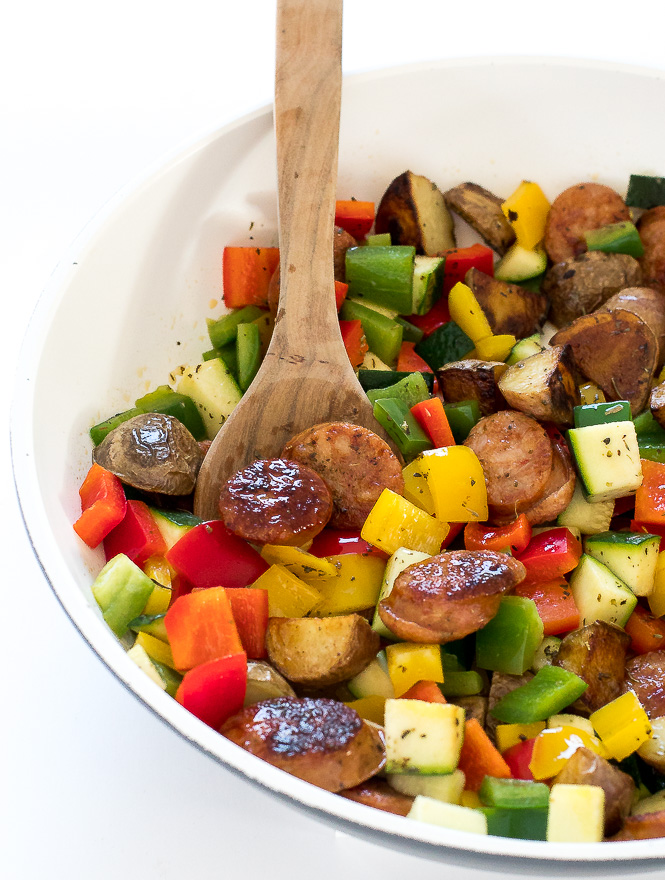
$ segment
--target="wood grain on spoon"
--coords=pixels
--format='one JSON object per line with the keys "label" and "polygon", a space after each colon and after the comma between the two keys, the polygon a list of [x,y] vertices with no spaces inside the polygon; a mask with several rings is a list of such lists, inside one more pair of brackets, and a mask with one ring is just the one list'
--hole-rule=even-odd
{"label": "wood grain on spoon", "polygon": [[342,0],[279,0],[277,14],[275,108],[278,180],[280,263],[280,300],[270,347],[254,381],[213,442],[200,471],[194,501],[195,512],[204,519],[220,518],[218,504],[221,486],[235,472],[256,458],[278,457],[287,439],[305,428],[321,422],[343,420],[362,425],[385,436],[374,419],[371,406],[354,373],[342,341],[334,298],[333,239],[341,94]]}

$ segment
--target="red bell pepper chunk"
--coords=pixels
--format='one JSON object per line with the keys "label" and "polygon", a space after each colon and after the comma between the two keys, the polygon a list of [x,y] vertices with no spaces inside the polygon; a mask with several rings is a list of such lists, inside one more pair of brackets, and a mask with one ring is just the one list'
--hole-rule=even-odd
{"label": "red bell pepper chunk", "polygon": [[580,614],[569,586],[565,580],[557,579],[547,583],[529,584],[521,583],[514,589],[514,595],[533,600],[543,623],[543,631],[545,636],[566,633],[579,628],[580,622]]}
{"label": "red bell pepper chunk", "polygon": [[268,288],[271,277],[279,265],[279,249],[270,247],[234,246],[226,246],[223,252],[223,296],[225,304],[228,308],[239,308],[249,305],[262,306],[268,304]]}
{"label": "red bell pepper chunk", "polygon": [[505,526],[495,527],[477,523],[467,523],[464,533],[465,548],[471,551],[486,550],[502,552],[510,548],[515,553],[520,553],[525,550],[531,541],[532,533],[531,525],[524,514],[520,514],[514,522]]}
{"label": "red bell pepper chunk", "polygon": [[180,598],[167,610],[164,621],[176,668],[180,670],[187,670],[206,662],[243,651],[243,647],[235,622],[230,601],[223,587],[196,590]]}
{"label": "red bell pepper chunk", "polygon": [[89,547],[94,548],[124,519],[127,505],[124,489],[118,477],[94,462],[79,490],[82,513],[73,525],[74,530]]}
{"label": "red bell pepper chunk", "polygon": [[639,655],[653,651],[665,650],[665,621],[655,616],[643,606],[638,604],[625,625],[625,630],[631,638],[630,649]]}
{"label": "red bell pepper chunk", "polygon": [[443,541],[441,545],[441,550],[446,549],[462,531],[464,528],[465,523],[449,523],[449,531]]}
{"label": "red bell pepper chunk", "polygon": [[308,550],[309,553],[318,558],[322,558],[347,554],[352,554],[370,556],[376,556],[382,559],[387,559],[389,555],[370,544],[362,538],[359,530],[345,530],[325,528],[316,536]]}
{"label": "red bell pepper chunk", "polygon": [[429,680],[420,680],[413,685],[406,692],[401,695],[400,699],[413,699],[428,702],[445,704],[447,702],[436,682]]}
{"label": "red bell pepper chunk", "polygon": [[368,350],[368,346],[363,329],[361,321],[358,319],[354,320],[339,320],[340,328],[343,342],[350,360],[351,364],[354,368],[359,367],[363,362],[364,356]]}
{"label": "red bell pepper chunk", "polygon": [[493,276],[494,268],[494,254],[491,248],[478,243],[468,247],[450,249],[443,252],[445,258],[443,288],[444,294],[448,293],[456,283],[463,282],[469,269],[476,268],[488,275]]}
{"label": "red bell pepper chunk", "polygon": [[403,341],[398,355],[397,370],[403,372],[424,372],[433,373],[432,369],[415,351],[415,343],[410,341]]}
{"label": "red bell pepper chunk", "polygon": [[643,478],[642,485],[635,491],[635,520],[648,524],[665,525],[665,464],[642,459],[641,462]]}
{"label": "red bell pepper chunk", "polygon": [[515,744],[502,753],[502,757],[509,768],[513,778],[534,781],[534,778],[529,766],[532,760],[535,741],[535,737]]}
{"label": "red bell pepper chunk", "polygon": [[444,296],[424,315],[411,315],[407,316],[407,321],[423,331],[424,337],[428,336],[441,326],[447,323],[451,320],[448,305],[448,297]]}
{"label": "red bell pepper chunk", "polygon": [[267,657],[266,642],[266,635],[269,617],[269,609],[268,590],[258,588],[254,589],[229,589],[225,591],[230,604],[233,616],[244,651],[249,659],[261,659]]}
{"label": "red bell pepper chunk", "polygon": [[456,445],[442,401],[439,397],[434,397],[418,403],[411,407],[411,412],[436,448],[439,448]]}
{"label": "red bell pepper chunk", "polygon": [[166,559],[173,568],[195,587],[207,588],[219,586],[230,587],[246,587],[252,583],[270,567],[249,544],[229,531],[221,521],[214,520],[196,525],[173,545],[166,553]]}
{"label": "red bell pepper chunk", "polygon": [[554,580],[571,571],[576,567],[582,554],[582,547],[580,543],[568,529],[564,527],[550,529],[533,536],[525,550],[515,556],[526,566],[527,574],[524,583],[542,583]]}
{"label": "red bell pepper chunk", "polygon": [[346,297],[348,290],[349,285],[343,282],[335,280],[334,284],[335,288],[335,295],[336,305],[337,311],[339,311]]}
{"label": "red bell pepper chunk", "polygon": [[634,510],[635,506],[635,495],[630,495],[615,499],[613,513],[613,517],[621,516]]}
{"label": "red bell pepper chunk", "polygon": [[375,217],[375,206],[374,202],[351,200],[336,200],[335,225],[342,228],[356,239],[364,238],[373,226]]}
{"label": "red bell pepper chunk", "polygon": [[105,557],[107,561],[122,552],[131,559],[136,565],[141,566],[151,555],[164,555],[168,547],[147,504],[139,500],[128,500],[124,519],[104,538]]}
{"label": "red bell pepper chunk", "polygon": [[665,523],[660,525],[653,523],[643,523],[636,520],[631,520],[629,527],[630,531],[635,532],[641,532],[656,535],[661,538],[659,550],[661,552],[665,550]]}
{"label": "red bell pepper chunk", "polygon": [[185,674],[175,694],[175,700],[202,721],[215,729],[219,729],[222,724],[243,707],[247,683],[247,658],[243,651],[204,663],[192,669]]}

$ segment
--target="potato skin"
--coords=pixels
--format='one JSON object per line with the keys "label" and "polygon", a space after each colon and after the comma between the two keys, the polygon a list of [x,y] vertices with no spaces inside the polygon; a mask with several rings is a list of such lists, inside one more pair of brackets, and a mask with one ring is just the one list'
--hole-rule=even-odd
{"label": "potato skin", "polygon": [[625,288],[632,287],[641,284],[642,274],[638,261],[631,256],[623,254],[610,254],[597,251],[593,251],[556,263],[548,269],[543,280],[542,291],[550,300],[549,320],[557,327],[563,327],[582,315],[588,314],[599,308],[610,298]]}
{"label": "potato skin", "polygon": [[390,232],[393,245],[413,245],[418,253],[432,256],[441,251],[455,246],[454,233],[454,224],[446,206],[442,195],[434,183],[421,175],[417,175],[410,171],[405,171],[393,180],[386,190],[377,209],[375,220],[375,233]]}
{"label": "potato skin", "polygon": [[560,425],[571,426],[574,421],[574,407],[580,404],[580,395],[577,379],[577,370],[570,345],[551,347],[510,366],[499,379],[498,386],[509,407],[532,416],[541,421],[553,422]]}
{"label": "potato skin", "polygon": [[551,261],[557,263],[583,253],[587,249],[583,233],[606,225],[630,219],[630,212],[624,201],[618,193],[608,186],[591,182],[585,182],[569,187],[556,197],[551,206],[547,219],[544,240],[545,249]]}
{"label": "potato skin", "polygon": [[547,297],[542,293],[530,291],[518,285],[496,279],[476,268],[472,268],[466,273],[465,282],[473,291],[487,319],[494,334],[511,334],[520,339],[530,336],[536,332],[546,317],[549,305]]}
{"label": "potato skin", "polygon": [[443,397],[446,402],[456,402],[466,400],[477,400],[482,416],[489,415],[506,407],[506,402],[499,389],[498,381],[507,368],[504,363],[467,359],[447,364],[439,369],[436,374]]}
{"label": "potato skin", "polygon": [[656,337],[640,317],[623,309],[616,309],[610,312],[599,311],[578,318],[567,327],[557,332],[550,340],[552,345],[570,345],[579,370],[602,389],[608,400],[628,400],[631,406],[633,416],[642,411],[648,402],[652,381],[656,368],[658,353]]}
{"label": "potato skin", "polygon": [[526,570],[520,562],[505,554],[488,551],[454,551],[442,553],[408,567],[396,578],[391,593],[379,602],[379,614],[386,626],[398,637],[405,640],[441,644],[459,639],[481,628],[497,613],[502,595],[513,588],[525,578]]}
{"label": "potato skin", "polygon": [[225,722],[220,731],[228,739],[274,766],[331,792],[337,792],[360,784],[380,771],[385,763],[385,751],[382,739],[377,729],[363,721],[354,710],[337,701],[323,698],[310,698],[280,697],[259,702],[245,708]]}
{"label": "potato skin", "polygon": [[325,618],[286,618],[274,617],[269,620],[266,636],[266,647],[270,663],[289,681],[311,689],[323,688],[346,681],[360,672],[378,652],[381,638],[371,628],[366,619],[356,613]]}
{"label": "potato skin", "polygon": [[621,629],[603,621],[597,621],[565,635],[553,664],[576,674],[586,682],[588,687],[576,703],[580,710],[590,714],[613,700],[620,695],[624,679],[626,655],[630,644],[630,636]]}
{"label": "potato skin", "polygon": [[500,255],[504,255],[515,240],[514,230],[501,209],[503,200],[478,184],[466,182],[444,192],[444,199],[448,208],[461,217],[478,233],[488,246],[495,250]]}

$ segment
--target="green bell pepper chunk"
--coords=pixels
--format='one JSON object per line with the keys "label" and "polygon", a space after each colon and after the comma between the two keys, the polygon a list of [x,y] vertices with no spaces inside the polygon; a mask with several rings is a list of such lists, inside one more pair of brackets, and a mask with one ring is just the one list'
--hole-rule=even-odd
{"label": "green bell pepper chunk", "polygon": [[485,806],[516,809],[548,807],[550,790],[546,784],[541,782],[535,782],[519,779],[508,779],[485,776],[478,793],[481,801]]}
{"label": "green bell pepper chunk", "polygon": [[638,446],[640,458],[661,463],[665,463],[665,442],[648,437],[638,438]]}
{"label": "green bell pepper chunk", "polygon": [[483,678],[477,671],[473,670],[448,671],[444,669],[444,682],[439,687],[444,696],[448,698],[477,695],[483,690],[484,684]]}
{"label": "green bell pepper chunk", "polygon": [[135,407],[134,408],[118,413],[90,428],[89,433],[92,441],[95,446],[99,445],[111,431],[127,420],[141,414],[142,411]]}
{"label": "green bell pepper chunk", "polygon": [[[366,392],[376,389],[384,389],[394,385],[411,374],[412,372],[387,370],[375,370],[359,369],[357,376],[358,380],[361,386]],[[431,394],[433,390],[434,374],[427,372],[420,373],[427,387],[429,393]]]}
{"label": "green bell pepper chunk", "polygon": [[418,343],[424,338],[424,331],[407,320],[398,315],[394,320],[398,325],[402,327],[403,333],[403,341]]}
{"label": "green bell pepper chunk", "polygon": [[382,399],[374,401],[373,411],[375,418],[385,429],[388,434],[393,440],[406,461],[410,461],[422,452],[432,448],[432,443],[411,413],[407,404],[402,400],[391,398]]}
{"label": "green bell pepper chunk", "polygon": [[236,338],[238,325],[242,323],[251,323],[265,313],[256,306],[246,306],[223,316],[217,320],[207,319],[208,332],[212,346],[216,349],[221,349],[228,344],[234,342]]}
{"label": "green bell pepper chunk", "polygon": [[584,237],[589,251],[601,251],[607,253],[627,254],[636,258],[643,257],[644,249],[638,230],[631,221],[621,221],[585,232]]}
{"label": "green bell pepper chunk", "polygon": [[435,371],[446,364],[460,360],[469,354],[474,348],[474,343],[454,321],[450,321],[435,330],[414,347],[415,352]]}
{"label": "green bell pepper chunk", "polygon": [[202,358],[203,362],[218,358],[222,359],[235,379],[237,376],[237,371],[238,365],[236,340],[232,341],[219,349],[214,348],[208,351],[203,353]]}
{"label": "green bell pepper chunk", "polygon": [[517,596],[503,596],[497,614],[484,627],[476,633],[476,663],[481,668],[508,674],[520,675],[530,668],[536,651],[543,638],[543,624],[533,600]]}
{"label": "green bell pepper chunk", "polygon": [[[346,251],[346,281],[349,286],[348,295],[352,297],[361,297],[386,308],[393,309],[400,314],[411,314],[415,247],[401,245],[391,246],[352,247]],[[374,351],[369,340],[370,350]]]}
{"label": "green bell pepper chunk", "polygon": [[166,414],[178,419],[187,428],[197,441],[205,438],[206,432],[202,417],[193,400],[188,396],[174,391],[167,385],[163,385],[135,401],[136,408],[142,413],[149,413],[153,412]]}
{"label": "green bell pepper chunk", "polygon": [[587,683],[573,673],[560,667],[548,665],[540,669],[530,681],[505,695],[490,711],[497,720],[504,723],[529,723],[545,720],[551,716],[560,712],[582,695],[587,688]]}
{"label": "green bell pepper chunk", "polygon": [[238,384],[242,392],[247,390],[258,370],[261,362],[261,344],[259,326],[254,323],[241,323],[237,325],[236,347]]}
{"label": "green bell pepper chunk", "polygon": [[[403,339],[403,331],[401,326],[393,319],[361,303],[351,300],[347,296],[340,311],[340,318],[344,320],[360,320],[362,325],[369,349],[373,353],[389,366],[394,365],[397,360]],[[376,250],[373,248],[362,248],[362,250]]]}
{"label": "green bell pepper chunk", "polygon": [[488,833],[496,836],[528,840],[546,840],[548,813],[548,807],[516,809],[497,807],[479,807],[480,811],[484,813],[487,819]]}
{"label": "green bell pepper chunk", "polygon": [[605,424],[613,422],[630,421],[631,417],[630,403],[627,401],[615,401],[613,402],[608,402],[588,404],[574,407],[574,427],[578,428],[601,424]]}
{"label": "green bell pepper chunk", "polygon": [[392,399],[402,400],[409,409],[418,403],[430,399],[430,392],[421,372],[407,373],[407,375],[394,384],[387,387],[367,391],[367,396],[373,405],[377,400]]}
{"label": "green bell pepper chunk", "polygon": [[130,624],[142,611],[156,584],[124,554],[117,554],[103,567],[91,587],[92,593],[103,614],[104,619],[112,631],[119,637],[125,636]]}
{"label": "green bell pepper chunk", "polygon": [[654,417],[650,410],[646,410],[633,418],[633,421],[638,438],[645,436],[661,439],[665,442],[665,430]]}
{"label": "green bell pepper chunk", "polygon": [[478,401],[474,400],[470,400],[453,403],[444,403],[444,409],[455,441],[459,444],[463,443],[474,426],[480,419],[481,415],[479,407]]}

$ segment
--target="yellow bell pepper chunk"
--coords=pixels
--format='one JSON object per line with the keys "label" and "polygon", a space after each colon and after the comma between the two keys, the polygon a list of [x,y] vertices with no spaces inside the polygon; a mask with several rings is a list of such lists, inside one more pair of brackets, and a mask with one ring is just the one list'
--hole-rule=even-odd
{"label": "yellow bell pepper chunk", "polygon": [[430,515],[434,516],[435,510],[431,492],[428,485],[427,480],[422,470],[420,458],[416,458],[404,468],[402,472],[404,481],[404,497],[412,503]]}
{"label": "yellow bell pepper chunk", "polygon": [[510,334],[502,334],[490,336],[477,340],[475,344],[475,350],[476,356],[479,360],[492,361],[506,361],[517,341],[515,336]]}
{"label": "yellow bell pepper chunk", "polygon": [[475,344],[479,340],[492,335],[492,329],[478,301],[470,287],[462,282],[458,282],[450,289],[448,304],[451,318]]}
{"label": "yellow bell pepper chunk", "polygon": [[503,212],[513,228],[519,245],[529,250],[534,249],[543,238],[548,214],[550,209],[550,204],[539,185],[529,181],[522,181],[515,191],[501,206]]}
{"label": "yellow bell pepper chunk", "polygon": [[432,498],[436,518],[448,522],[486,522],[488,515],[487,490],[482,466],[475,453],[466,446],[459,445],[428,450],[416,459],[420,468],[426,479]]}
{"label": "yellow bell pepper chunk", "polygon": [[588,382],[579,386],[581,404],[583,405],[606,402],[606,398],[603,391],[594,383]]}
{"label": "yellow bell pepper chunk", "polygon": [[345,703],[347,706],[355,710],[363,719],[382,726],[384,725],[386,697],[375,695],[364,697]]}
{"label": "yellow bell pepper chunk", "polygon": [[160,584],[156,584],[143,610],[142,614],[147,615],[154,615],[163,613],[167,611],[171,601],[172,593],[171,589]]}
{"label": "yellow bell pepper chunk", "polygon": [[648,595],[647,599],[651,613],[658,617],[665,615],[665,551],[659,553],[656,564],[654,580],[654,586],[652,592]]}
{"label": "yellow bell pepper chunk", "polygon": [[172,580],[174,576],[174,571],[167,561],[164,556],[156,555],[148,558],[143,565],[143,570],[146,575],[161,585],[170,589],[172,585]]}
{"label": "yellow bell pepper chunk", "polygon": [[406,499],[388,489],[384,489],[369,514],[361,530],[361,538],[391,555],[401,547],[433,555],[439,552],[443,541],[449,532],[449,524],[440,521],[429,515]]}
{"label": "yellow bell pepper chunk", "polygon": [[652,736],[652,729],[649,719],[637,696],[632,691],[628,691],[590,715],[590,720],[598,736],[606,749],[608,757],[618,760],[622,760],[634,752]]}
{"label": "yellow bell pepper chunk", "polygon": [[427,680],[443,683],[444,676],[441,658],[441,650],[439,644],[423,644],[407,642],[386,645],[386,654],[388,673],[393,684],[396,698],[400,697],[419,681]]}
{"label": "yellow bell pepper chunk", "polygon": [[150,658],[171,668],[175,669],[173,658],[170,646],[163,641],[145,632],[139,632],[136,638],[135,645],[139,645],[143,648]]}
{"label": "yellow bell pepper chunk", "polygon": [[547,728],[536,736],[531,760],[529,767],[535,779],[541,780],[553,777],[564,768],[568,761],[578,748],[585,747],[604,757],[604,750],[597,738],[578,728],[569,726],[563,726],[556,728]]}
{"label": "yellow bell pepper chunk", "polygon": [[275,563],[252,584],[252,588],[266,589],[268,593],[269,605],[269,616],[274,617],[303,617],[316,606],[321,599],[321,593],[294,575],[283,566]]}
{"label": "yellow bell pepper chunk", "polygon": [[551,716],[547,720],[546,728],[554,728],[567,726],[582,730],[593,737],[595,733],[593,726],[588,718],[570,713],[563,713]]}
{"label": "yellow bell pepper chunk", "polygon": [[381,587],[387,560],[365,554],[343,554],[337,556],[327,557],[336,570],[336,576],[319,580],[317,589],[321,592],[322,599],[314,609],[317,616],[324,616],[357,612],[376,605]]}
{"label": "yellow bell pepper chunk", "polygon": [[275,545],[267,544],[262,548],[261,555],[268,564],[280,564],[289,570],[292,574],[315,587],[322,578],[337,577],[337,571],[334,564],[325,558],[319,558],[298,547]]}
{"label": "yellow bell pepper chunk", "polygon": [[460,805],[467,808],[476,809],[481,807],[482,803],[478,794],[476,791],[468,790],[463,790],[463,791],[460,797]]}
{"label": "yellow bell pepper chunk", "polygon": [[520,742],[534,738],[545,729],[545,722],[534,722],[532,723],[523,723],[501,724],[497,725],[495,733],[497,747],[500,752],[503,752]]}

